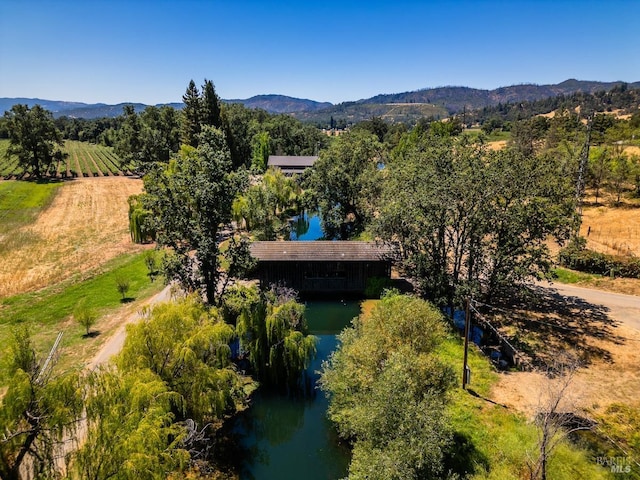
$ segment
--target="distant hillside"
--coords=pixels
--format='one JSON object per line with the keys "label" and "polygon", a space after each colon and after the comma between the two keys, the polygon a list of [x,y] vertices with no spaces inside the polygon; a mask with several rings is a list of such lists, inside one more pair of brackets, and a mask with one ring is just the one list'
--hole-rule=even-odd
{"label": "distant hillside", "polygon": [[[503,87],[492,90],[486,90],[455,86],[439,87],[394,94],[383,94],[353,102],[347,102],[314,112],[300,112],[292,114],[297,118],[320,125],[328,125],[332,117],[338,123],[353,123],[370,118],[375,115],[390,121],[400,121],[412,123],[425,116],[441,118],[467,110],[468,112],[507,103],[534,101],[578,92],[591,93],[599,91],[607,91],[626,82],[599,82],[570,79],[556,85],[540,85],[528,84]],[[630,88],[640,87],[640,82],[627,84]],[[407,105],[416,105],[410,110]],[[397,109],[401,105],[405,110]]]}
{"label": "distant hillside", "polygon": [[[113,118],[122,115],[124,105],[133,105],[136,112],[142,112],[147,106],[146,104],[126,102],[114,105],[110,105],[101,103],[93,104],[88,104],[80,102],[73,102],[48,100],[33,98],[0,98],[0,113],[10,110],[14,104],[27,104],[30,108],[37,104],[52,112],[55,118],[66,116],[74,118],[84,118],[88,119],[108,117]],[[184,105],[181,103],[172,103],[167,105],[180,109]],[[158,107],[165,104],[159,104]]]}
{"label": "distant hillside", "polygon": [[[366,104],[375,103],[429,103],[444,107],[451,113],[461,112],[464,108],[471,109],[476,109],[503,103],[523,101],[532,101],[555,96],[571,94],[576,92],[593,93],[597,91],[607,91],[626,82],[606,82],[584,81],[570,79],[556,85],[543,85],[527,84],[502,87],[492,90],[484,90],[465,87],[441,87],[388,95],[380,95],[357,102]],[[631,87],[640,87],[640,82],[627,84]]]}
{"label": "distant hillside", "polygon": [[[534,101],[578,92],[591,93],[599,91],[608,91],[625,82],[601,82],[570,79],[556,85],[541,85],[527,84],[502,87],[492,90],[486,90],[455,86],[432,88],[409,92],[379,95],[366,99],[334,105],[327,102],[319,102],[280,95],[258,95],[245,100],[236,99],[223,101],[229,103],[241,103],[250,108],[259,108],[271,113],[289,113],[303,121],[329,126],[332,117],[336,122],[353,123],[376,116],[381,117],[391,122],[413,122],[422,117],[442,118],[465,110],[470,111],[507,103]],[[55,118],[64,115],[71,117],[86,118],[115,117],[121,114],[124,105],[133,104],[137,112],[142,110],[147,106],[140,103],[122,103],[117,105],[93,104],[25,98],[0,98],[0,113],[9,110],[15,103],[26,103],[31,106],[37,103],[53,112]],[[640,88],[640,82],[626,84],[631,88]],[[170,103],[175,108],[182,109],[182,103]]]}
{"label": "distant hillside", "polygon": [[379,117],[388,122],[393,123],[403,122],[408,123],[414,123],[418,118],[429,117],[439,119],[448,117],[449,113],[444,107],[426,103],[373,103],[345,102],[322,110],[291,113],[294,117],[302,121],[316,124],[320,126],[329,126],[332,118],[339,125],[354,124],[375,117]]}
{"label": "distant hillside", "polygon": [[37,104],[41,105],[44,108],[54,113],[72,110],[78,108],[83,108],[88,106],[87,104],[79,102],[56,101],[34,98],[0,98],[0,113],[4,113],[6,111],[11,109],[14,104],[27,104],[30,108]]}
{"label": "distant hillside", "polygon": [[245,100],[235,99],[222,101],[229,103],[241,103],[248,108],[261,109],[271,113],[283,113],[312,112],[328,108],[333,105],[328,102],[318,102],[311,100],[295,98],[282,95],[258,95]]}
{"label": "distant hillside", "polygon": [[[37,104],[52,112],[55,118],[62,116],[90,119],[108,117],[112,118],[121,115],[125,105],[133,105],[136,112],[141,112],[148,106],[144,104],[127,102],[111,105],[101,103],[89,104],[78,102],[72,102],[48,100],[33,98],[0,98],[0,113],[9,110],[16,104],[26,104],[31,107]],[[245,99],[221,100],[226,103],[242,103],[248,108],[262,109],[270,113],[291,113],[305,111],[311,112],[331,107],[332,103],[295,98],[282,95],[260,95]],[[155,106],[168,105],[177,109],[182,109],[183,103],[171,103],[169,104],[159,104]]]}

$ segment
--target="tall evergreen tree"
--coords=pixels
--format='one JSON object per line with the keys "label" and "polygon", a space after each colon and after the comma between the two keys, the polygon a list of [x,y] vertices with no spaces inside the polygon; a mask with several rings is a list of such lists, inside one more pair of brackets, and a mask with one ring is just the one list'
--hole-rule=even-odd
{"label": "tall evergreen tree", "polygon": [[220,129],[222,126],[220,99],[216,93],[215,88],[212,81],[205,79],[205,83],[202,88],[202,123],[206,125],[213,126]]}
{"label": "tall evergreen tree", "polygon": [[181,137],[182,143],[196,147],[198,144],[198,135],[201,130],[201,124],[203,117],[202,98],[201,100],[200,93],[193,80],[191,80],[183,97],[184,107],[182,111],[182,122]]}

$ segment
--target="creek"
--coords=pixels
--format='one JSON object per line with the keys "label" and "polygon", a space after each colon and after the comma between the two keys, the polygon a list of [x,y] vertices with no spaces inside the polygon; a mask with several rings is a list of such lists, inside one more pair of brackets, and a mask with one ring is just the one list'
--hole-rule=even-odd
{"label": "creek", "polygon": [[[317,337],[317,355],[306,371],[311,387],[306,395],[293,396],[258,390],[254,396],[251,407],[239,416],[234,426],[234,431],[241,445],[244,459],[239,477],[244,480],[297,480],[301,478],[308,480],[333,480],[346,476],[350,459],[350,451],[347,445],[339,439],[334,426],[326,417],[328,402],[324,394],[316,386],[322,364],[336,348],[338,335],[360,311],[360,302],[339,299],[332,301],[306,301],[306,318],[310,333]],[[304,214],[293,219],[291,240],[314,240],[323,237],[319,216]]]}

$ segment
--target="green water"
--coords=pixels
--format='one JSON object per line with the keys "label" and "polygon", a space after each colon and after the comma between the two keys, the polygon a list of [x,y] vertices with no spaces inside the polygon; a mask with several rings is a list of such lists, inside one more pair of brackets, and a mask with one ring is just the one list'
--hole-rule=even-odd
{"label": "green water", "polygon": [[[333,480],[346,476],[349,460],[349,450],[339,439],[332,424],[326,419],[327,401],[323,393],[314,388],[310,394],[301,399],[270,393],[259,393],[254,398],[251,408],[238,419],[235,430],[239,435],[246,457],[241,474],[241,479],[276,480]],[[307,302],[306,317],[311,332],[318,337],[317,356],[306,372],[314,387],[321,364],[335,348],[337,343],[336,336],[360,311],[359,302]]]}

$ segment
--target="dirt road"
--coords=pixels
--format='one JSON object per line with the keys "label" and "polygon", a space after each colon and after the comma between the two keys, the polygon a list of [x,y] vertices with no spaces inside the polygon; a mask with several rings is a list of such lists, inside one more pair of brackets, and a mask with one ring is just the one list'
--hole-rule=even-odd
{"label": "dirt road", "polygon": [[552,289],[557,291],[559,295],[555,295],[556,297],[563,296],[568,296],[580,298],[589,303],[603,306],[607,308],[609,316],[615,321],[640,331],[640,297],[632,295],[621,294],[558,283],[553,283],[550,285],[539,284],[540,288]]}
{"label": "dirt road", "polygon": [[[575,303],[576,298],[586,306],[602,306],[605,314],[612,322],[612,328],[599,338],[574,337],[576,350],[588,347],[598,349],[607,353],[584,368],[579,369],[572,382],[571,393],[575,406],[591,414],[605,411],[608,406],[614,403],[620,403],[628,405],[636,403],[640,397],[640,297],[556,283],[550,284],[539,284],[537,288],[548,290],[558,303]],[[543,372],[526,371],[502,373],[499,382],[493,387],[492,398],[500,403],[530,415],[534,413],[540,398],[540,393],[548,382]]]}
{"label": "dirt road", "polygon": [[[128,315],[122,322],[120,326],[106,342],[90,363],[86,366],[91,370],[102,364],[106,363],[111,357],[119,352],[123,347],[126,336],[126,326],[131,323],[138,321],[141,317],[139,311],[137,311]],[[167,285],[164,289],[141,306],[150,306],[171,300],[171,285]]]}

